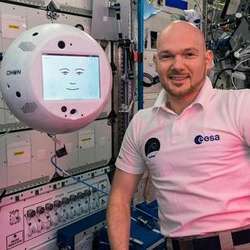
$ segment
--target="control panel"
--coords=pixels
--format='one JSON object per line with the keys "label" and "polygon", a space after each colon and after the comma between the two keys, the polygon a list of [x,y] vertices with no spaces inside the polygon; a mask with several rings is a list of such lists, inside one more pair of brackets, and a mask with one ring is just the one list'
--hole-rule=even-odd
{"label": "control panel", "polygon": [[[107,194],[111,188],[107,174],[108,168],[95,170],[76,177],[82,182],[77,182],[71,178],[49,184],[20,193],[16,195],[5,197],[0,204],[0,218],[2,229],[0,232],[0,242],[4,243],[2,250],[39,249],[38,247],[48,240],[52,240],[56,238],[56,234],[58,230],[75,222],[106,208],[107,202]],[[84,181],[87,185],[83,184]]]}

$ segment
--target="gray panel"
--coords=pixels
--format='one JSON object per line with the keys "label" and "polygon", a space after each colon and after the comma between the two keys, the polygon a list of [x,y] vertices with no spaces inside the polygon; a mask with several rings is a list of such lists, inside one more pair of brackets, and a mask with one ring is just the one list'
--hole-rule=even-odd
{"label": "gray panel", "polygon": [[51,240],[43,244],[33,248],[30,248],[30,250],[57,250],[59,249],[57,245],[57,239],[52,239],[54,240]]}
{"label": "gray panel", "polygon": [[37,7],[45,6],[45,1],[41,0],[12,0],[12,2],[21,3],[33,6],[39,6]]}
{"label": "gray panel", "polygon": [[22,113],[30,113],[34,112],[37,108],[37,107],[36,103],[32,102],[33,103],[25,103],[25,105],[20,109],[24,112]]}
{"label": "gray panel", "polygon": [[80,8],[75,7],[66,5],[60,5],[60,10],[63,11],[70,13],[75,14],[86,16],[87,16],[91,17],[92,13],[92,11],[88,10],[87,10]]}
{"label": "gray panel", "polygon": [[19,44],[19,48],[24,51],[33,51],[35,49],[35,45],[31,42],[22,42]]}
{"label": "gray panel", "polygon": [[[119,24],[116,19],[115,15],[115,11],[107,7],[109,1],[107,0],[102,1],[98,0],[93,0],[92,28],[91,34],[95,39],[112,40],[118,40],[118,35],[119,31],[118,28]],[[121,13],[120,32],[121,32],[123,36],[122,38],[126,38],[130,39],[130,18],[131,14],[130,7],[130,0],[124,0],[122,1],[117,1],[117,3],[120,3]]]}
{"label": "gray panel", "polygon": [[1,189],[1,188],[5,188],[7,184],[7,175],[6,158],[6,149],[5,144],[6,144],[5,140],[5,136],[4,135],[0,135],[0,191]]}

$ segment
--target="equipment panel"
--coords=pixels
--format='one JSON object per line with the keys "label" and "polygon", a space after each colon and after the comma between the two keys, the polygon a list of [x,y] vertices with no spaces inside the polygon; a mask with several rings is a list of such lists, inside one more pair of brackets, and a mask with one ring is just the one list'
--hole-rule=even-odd
{"label": "equipment panel", "polygon": [[107,202],[107,197],[105,193],[109,193],[110,185],[106,172],[110,169],[107,166],[106,169],[93,171],[76,177],[83,182],[78,183],[70,178],[50,184],[35,188],[4,198],[0,204],[1,211],[0,216],[1,225],[5,227],[0,232],[0,241],[5,244],[1,250],[14,249],[12,250],[28,249],[32,249],[41,245],[46,241],[55,239],[57,230],[106,208]]}
{"label": "equipment panel", "polygon": [[[38,184],[47,183],[49,179],[53,174],[55,170],[50,161],[51,158],[54,153],[54,142],[44,133],[33,130],[19,132],[13,133],[0,137],[0,181],[0,189],[6,188],[10,191],[14,191],[17,185],[18,190],[31,187]],[[112,155],[111,128],[108,124],[108,120],[105,119],[101,120],[97,120],[79,131],[62,135],[58,135],[57,139],[61,141],[65,145],[68,155],[58,159],[57,165],[65,170],[75,173],[85,172],[88,170],[106,165],[109,161]]]}

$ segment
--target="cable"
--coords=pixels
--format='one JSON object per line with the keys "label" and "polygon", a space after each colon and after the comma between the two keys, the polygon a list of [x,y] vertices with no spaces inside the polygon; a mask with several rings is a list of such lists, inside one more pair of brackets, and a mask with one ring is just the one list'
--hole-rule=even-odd
{"label": "cable", "polygon": [[217,82],[222,74],[223,73],[226,71],[230,71],[228,70],[232,71],[235,69],[232,68],[225,68],[221,70],[217,75],[213,85],[213,88],[217,88],[216,87]]}
{"label": "cable", "polygon": [[[57,157],[59,157],[66,155],[67,153],[65,146],[65,144],[63,148],[56,150],[56,144],[62,144],[62,142],[55,137],[57,136],[47,135],[54,141],[55,145],[55,154],[51,156],[50,160],[52,164],[55,168],[55,173],[58,174],[59,177],[63,178],[65,176],[60,176],[58,173],[59,170],[60,172],[76,181],[76,182],[81,183],[91,188],[95,191],[101,192],[103,195],[108,196],[110,194],[90,184],[85,180],[83,180],[78,177],[76,177],[71,174],[65,170],[58,166],[56,161]],[[158,223],[159,219],[156,217],[143,210],[132,205],[131,208],[133,210],[137,210],[142,213],[146,215],[154,221],[154,223]],[[150,229],[155,232],[160,234],[160,232],[157,227],[156,225],[154,229],[154,225],[152,226],[149,225],[149,222],[146,222],[144,223],[146,227],[151,227]],[[130,219],[136,222],[136,223],[141,224],[142,222],[140,218],[135,218],[132,216],[131,215]],[[58,151],[62,151],[61,150],[63,151],[61,155],[59,156],[58,155]]]}
{"label": "cable", "polygon": [[[149,221],[148,220],[144,220],[140,217],[136,218],[132,216],[130,216],[131,221],[134,221],[136,224],[141,225],[142,225],[150,230],[151,230],[156,233],[161,234],[161,233],[156,224],[154,223],[158,223],[159,219],[158,218],[139,208],[135,206],[132,206],[131,208],[132,210],[136,210],[146,215],[153,220],[153,224]],[[106,196],[109,196],[109,193],[106,192],[86,182],[86,181],[76,177],[66,171],[58,166],[55,161],[57,156],[56,157],[56,154],[51,157],[51,162],[54,167],[65,175],[71,178],[77,182],[81,183],[95,190],[100,192]],[[130,237],[129,240],[132,243],[139,244],[137,245],[141,245],[143,244],[139,239],[132,237]]]}
{"label": "cable", "polygon": [[143,213],[151,218],[156,221],[160,220],[156,217],[143,210],[139,208],[134,206],[134,207],[131,208],[135,208],[133,209],[137,210],[142,213]]}
{"label": "cable", "polygon": [[233,74],[231,74],[231,81],[234,88],[235,89],[237,89],[236,85],[234,81]]}
{"label": "cable", "polygon": [[103,193],[103,194],[108,196],[110,194],[106,192],[86,182],[86,181],[76,177],[72,175],[63,169],[58,166],[54,160],[55,158],[56,160],[56,155],[53,155],[51,158],[51,162],[54,167],[61,172],[67,176],[71,178],[77,182],[79,182],[102,193]]}
{"label": "cable", "polygon": [[0,134],[0,138],[6,135],[10,132],[10,129],[8,129],[2,134]]}
{"label": "cable", "polygon": [[[245,62],[250,60],[250,57],[248,57],[248,58],[241,61],[233,68],[233,73],[235,71],[242,72],[244,71],[241,71],[237,70],[238,67]],[[234,81],[234,77],[232,73],[231,75],[231,81],[234,88],[237,89],[237,87]],[[245,71],[249,71],[250,69],[248,66],[248,70]]]}
{"label": "cable", "polygon": [[[248,58],[241,61],[233,68],[235,72],[236,71],[240,71],[236,69],[238,68],[238,67],[245,62],[250,60],[250,57],[248,57]],[[249,71],[250,69],[249,67],[246,67],[246,71]],[[244,66],[243,65],[243,67],[244,67]]]}
{"label": "cable", "polygon": [[[143,79],[143,86],[146,87],[151,87],[153,84],[153,76],[150,74],[146,72],[144,72],[143,75],[144,78],[147,78],[145,79]],[[147,79],[148,81],[145,80]]]}
{"label": "cable", "polygon": [[198,0],[194,0],[195,4],[194,8],[198,7],[199,10],[202,17],[202,11],[200,3],[199,4]]}
{"label": "cable", "polygon": [[1,202],[7,191],[5,188],[0,195],[0,202]]}
{"label": "cable", "polygon": [[238,70],[237,67],[242,63],[245,61],[246,61],[250,60],[250,58],[246,60],[245,60],[240,63],[239,63],[233,68],[225,68],[220,71],[217,75],[213,85],[213,88],[217,88],[216,87],[217,82],[223,72],[224,73],[225,71],[229,71],[229,70],[233,72],[231,73],[236,72],[241,72],[245,73],[243,72],[248,72],[250,69],[246,70]]}
{"label": "cable", "polygon": [[146,72],[144,72],[143,75],[143,77],[149,80],[147,83],[144,79],[143,82],[143,86],[146,87],[150,87],[160,82],[159,76],[157,75],[153,77],[152,75]]}
{"label": "cable", "polygon": [[[100,192],[107,196],[109,196],[109,193],[106,192],[90,184],[84,180],[81,179],[74,176],[58,166],[55,161],[56,157],[56,155],[53,155],[50,160],[51,160],[52,165],[58,170],[67,176],[71,178],[77,182],[81,183],[89,187],[94,189],[95,190]],[[141,209],[135,206],[132,206],[132,209],[138,210],[140,212],[146,215],[155,221],[158,222],[159,219],[156,217]],[[131,219],[135,221],[139,221],[137,219],[131,216]]]}

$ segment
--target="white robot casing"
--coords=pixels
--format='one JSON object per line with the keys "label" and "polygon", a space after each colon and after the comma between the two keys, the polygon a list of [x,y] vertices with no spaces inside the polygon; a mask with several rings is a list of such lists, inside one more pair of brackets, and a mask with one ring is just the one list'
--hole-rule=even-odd
{"label": "white robot casing", "polygon": [[[79,129],[87,125],[98,117],[106,104],[110,96],[112,84],[112,74],[110,66],[105,53],[100,46],[93,38],[83,31],[71,26],[60,24],[46,24],[35,27],[23,33],[10,45],[5,54],[1,66],[1,80],[0,84],[4,99],[13,114],[21,121],[33,128],[51,134],[57,134],[71,132]],[[80,72],[74,72],[76,79],[81,73],[80,87],[75,87],[77,83],[70,81],[61,85],[66,84],[72,87],[67,87],[65,91],[66,98],[57,97],[54,99],[50,97],[45,97],[45,72],[44,61],[51,59],[50,65],[53,65],[53,60],[59,62],[73,60],[72,64],[85,60],[86,68],[80,67]],[[79,89],[85,94],[81,88],[85,83],[84,73],[88,81],[90,95],[86,98],[81,98],[80,93],[76,94],[77,99],[72,98]],[[78,69],[71,69],[71,63],[66,67],[62,67],[58,70],[56,67],[55,74],[62,74],[60,79],[67,79],[67,71],[75,71]],[[61,91],[60,82],[57,82],[50,91],[51,86],[46,85],[50,92],[56,94]],[[94,60],[95,70],[93,75],[89,70],[86,65],[92,65],[90,60]],[[99,83],[95,83],[96,92],[91,91],[92,80]],[[52,75],[47,65],[48,77],[57,78]],[[70,94],[66,93],[69,89]]]}

